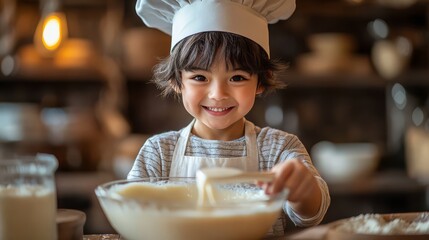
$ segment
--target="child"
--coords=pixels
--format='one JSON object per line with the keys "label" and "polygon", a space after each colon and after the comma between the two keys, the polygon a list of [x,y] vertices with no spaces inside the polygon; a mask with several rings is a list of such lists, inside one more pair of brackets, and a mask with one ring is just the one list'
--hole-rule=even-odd
{"label": "child", "polygon": [[[245,119],[246,114],[252,109],[256,96],[284,86],[276,77],[283,66],[269,58],[268,23],[288,18],[296,8],[294,0],[239,1],[227,0],[213,0],[183,1],[177,0],[161,1],[137,0],[136,11],[148,26],[158,28],[168,33],[172,33],[172,44],[170,56],[155,67],[153,79],[165,96],[172,94],[180,97],[186,110],[195,118],[188,126],[178,131],[172,131],[156,135],[148,139],[141,149],[127,178],[173,176],[180,177],[194,177],[197,170],[204,167],[234,167],[249,171],[273,171],[276,177],[274,181],[265,187],[268,194],[273,194],[287,187],[290,192],[284,210],[295,224],[301,226],[311,226],[320,223],[324,216],[330,203],[329,191],[326,184],[312,164],[309,154],[296,136],[270,127],[259,128]],[[273,228],[275,236],[284,234],[284,226],[280,223]]]}

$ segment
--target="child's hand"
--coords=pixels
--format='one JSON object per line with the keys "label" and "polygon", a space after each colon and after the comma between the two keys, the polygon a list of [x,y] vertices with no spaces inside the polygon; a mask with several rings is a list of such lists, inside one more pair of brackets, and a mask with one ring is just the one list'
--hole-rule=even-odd
{"label": "child's hand", "polygon": [[278,164],[273,167],[271,171],[275,173],[275,177],[274,181],[267,185],[265,189],[267,194],[272,194],[280,192],[284,187],[289,189],[288,199],[287,200],[291,202],[299,202],[304,201],[311,197],[312,193],[317,189],[318,190],[317,180],[315,178],[306,166],[298,159],[291,159]]}

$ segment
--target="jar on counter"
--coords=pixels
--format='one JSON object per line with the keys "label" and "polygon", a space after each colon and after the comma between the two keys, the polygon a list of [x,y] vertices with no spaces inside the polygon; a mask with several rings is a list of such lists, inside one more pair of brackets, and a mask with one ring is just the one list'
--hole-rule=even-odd
{"label": "jar on counter", "polygon": [[53,155],[43,154],[38,154],[35,156],[18,156],[7,158],[0,158],[0,239],[29,240],[27,239],[56,240],[57,238],[56,218],[57,210],[56,191],[54,173],[58,166],[58,161]]}
{"label": "jar on counter", "polygon": [[415,179],[428,185],[429,181],[429,148],[428,150],[429,142],[429,97],[427,97],[425,105],[421,105],[414,108],[410,116],[412,124],[408,127],[405,133],[405,148],[406,162],[407,172],[410,177]]}

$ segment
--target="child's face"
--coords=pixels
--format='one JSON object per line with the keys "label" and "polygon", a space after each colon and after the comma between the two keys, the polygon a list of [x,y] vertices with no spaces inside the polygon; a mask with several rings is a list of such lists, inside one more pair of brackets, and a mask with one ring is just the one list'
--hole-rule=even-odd
{"label": "child's face", "polygon": [[197,119],[195,126],[200,137],[213,138],[214,134],[221,132],[231,136],[230,131],[234,131],[234,129],[239,129],[242,135],[243,118],[252,108],[255,100],[255,96],[263,91],[263,87],[258,87],[258,79],[256,74],[251,74],[245,71],[238,69],[227,69],[225,62],[218,57],[209,70],[199,69],[195,69],[191,71],[182,71],[182,85],[181,94],[183,103],[185,108],[191,115]]}

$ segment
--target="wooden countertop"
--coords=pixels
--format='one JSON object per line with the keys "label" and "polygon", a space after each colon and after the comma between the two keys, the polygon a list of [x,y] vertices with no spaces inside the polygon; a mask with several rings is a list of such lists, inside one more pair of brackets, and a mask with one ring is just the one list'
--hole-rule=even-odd
{"label": "wooden countertop", "polygon": [[[323,240],[330,226],[326,225],[318,225],[320,226],[311,227],[301,231],[282,237],[264,238],[264,240]],[[121,236],[116,234],[96,234],[92,235],[84,235],[83,240],[126,240],[123,238],[121,238]]]}
{"label": "wooden countertop", "polygon": [[83,240],[126,240],[122,238],[121,239],[120,235],[114,234],[95,234],[93,235],[85,235],[83,236]]}
{"label": "wooden countertop", "polygon": [[[404,234],[394,235],[396,234],[388,235],[379,235],[375,234],[373,235],[369,234],[369,235],[343,233],[339,234],[337,233],[333,234],[330,230],[337,226],[345,219],[334,221],[329,223],[311,227],[303,229],[293,233],[288,234],[283,237],[269,237],[261,239],[263,240],[317,240],[340,239],[359,239],[366,239],[379,240],[383,239],[402,240],[409,240],[413,239],[417,240],[424,239],[426,240],[429,235],[425,233],[426,234]],[[422,214],[429,214],[429,212],[416,212],[412,213],[399,213],[383,214],[382,216],[387,220],[392,220],[398,218],[403,219],[406,221],[414,221],[416,217]],[[88,235],[84,236],[83,240],[125,240],[118,235],[112,234],[107,234],[105,235]],[[362,236],[367,236],[363,238]]]}

